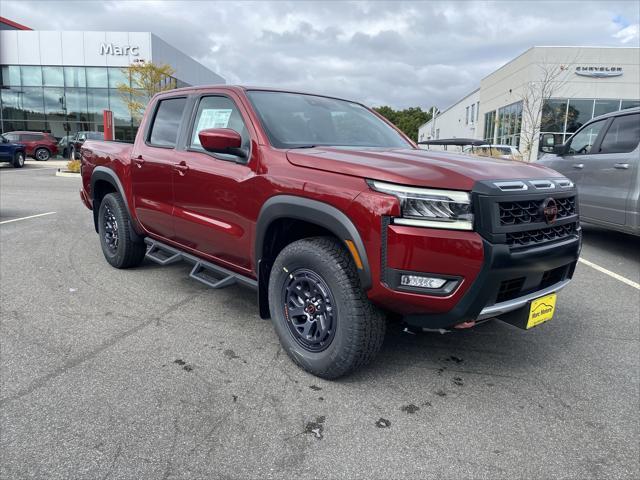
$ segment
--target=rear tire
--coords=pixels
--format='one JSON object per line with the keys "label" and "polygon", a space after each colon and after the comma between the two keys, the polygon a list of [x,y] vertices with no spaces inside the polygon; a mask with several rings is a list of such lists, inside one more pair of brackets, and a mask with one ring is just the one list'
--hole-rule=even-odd
{"label": "rear tire", "polygon": [[22,152],[16,152],[14,156],[14,158],[12,164],[14,168],[23,168],[25,161],[24,153]]}
{"label": "rear tire", "polygon": [[339,241],[331,237],[316,237],[293,242],[283,249],[275,260],[269,279],[269,299],[271,318],[283,348],[294,362],[311,374],[328,379],[336,379],[370,362],[381,348],[384,338],[386,323],[383,313],[370,302],[361,287],[353,259]]}
{"label": "rear tire", "polygon": [[50,151],[48,149],[44,148],[40,147],[42,148],[37,148],[34,153],[34,156],[37,161],[47,161],[50,159],[51,155]]}
{"label": "rear tire", "polygon": [[107,262],[116,268],[123,269],[135,267],[141,264],[146,254],[146,245],[142,242],[134,242],[131,237],[131,228],[129,216],[122,197],[117,193],[110,193],[103,198],[100,204],[98,219],[98,225],[100,241],[103,253]]}

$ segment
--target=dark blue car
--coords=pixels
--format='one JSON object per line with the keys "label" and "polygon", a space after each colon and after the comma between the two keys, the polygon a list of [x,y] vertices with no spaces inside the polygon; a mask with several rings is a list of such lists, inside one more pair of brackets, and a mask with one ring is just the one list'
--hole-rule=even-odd
{"label": "dark blue car", "polygon": [[16,168],[22,168],[25,162],[26,148],[24,144],[17,143],[12,139],[10,135],[5,134],[0,136],[1,140],[0,145],[0,162],[9,162]]}

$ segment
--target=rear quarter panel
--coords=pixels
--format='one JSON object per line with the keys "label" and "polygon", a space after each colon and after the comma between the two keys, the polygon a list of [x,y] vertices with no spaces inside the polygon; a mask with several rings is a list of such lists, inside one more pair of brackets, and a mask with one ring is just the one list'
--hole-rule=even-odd
{"label": "rear quarter panel", "polygon": [[131,155],[133,144],[95,140],[87,140],[81,149],[81,169],[83,190],[88,194],[88,198],[92,198],[91,185],[91,177],[96,167],[104,167],[113,170],[122,184],[127,201],[131,204],[131,186],[130,171]]}

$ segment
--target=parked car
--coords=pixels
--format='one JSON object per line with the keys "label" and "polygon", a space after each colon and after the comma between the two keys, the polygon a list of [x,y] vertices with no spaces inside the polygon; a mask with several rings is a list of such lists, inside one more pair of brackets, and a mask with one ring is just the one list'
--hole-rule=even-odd
{"label": "parked car", "polygon": [[15,141],[25,145],[26,151],[26,155],[40,161],[48,161],[52,156],[57,155],[58,151],[57,140],[51,134],[44,132],[18,131],[13,132],[9,132],[4,135],[10,135],[11,141]]}
{"label": "parked car", "polygon": [[145,257],[162,264],[185,260],[194,264],[190,277],[216,289],[237,283],[257,290],[260,316],[270,318],[286,353],[309,373],[325,378],[337,378],[372,360],[382,345],[388,311],[413,328],[470,328],[480,321],[495,317],[527,330],[553,317],[557,292],[570,282],[578,258],[581,238],[573,183],[562,175],[540,165],[418,149],[411,140],[375,112],[355,102],[316,95],[230,86],[200,87],[158,93],[149,104],[133,144],[87,140],[82,147],[82,201],[92,212],[105,260],[117,269],[139,266]]}
{"label": "parked car", "polygon": [[545,155],[539,159],[538,163],[556,170],[572,180],[577,186],[579,194],[578,198],[581,220],[615,230],[640,235],[640,107],[611,113],[597,117],[587,123],[563,144],[554,146],[554,153]]}
{"label": "parked car", "polygon": [[68,136],[63,136],[58,142],[58,149],[61,154],[63,158],[68,159],[70,156],[70,143],[74,137],[74,135],[66,135]]}
{"label": "parked car", "polygon": [[80,131],[75,134],[70,141],[69,145],[70,157],[68,158],[75,159],[80,159],[80,151],[82,146],[87,139],[98,140],[104,139],[104,133],[100,132],[88,131]]}
{"label": "parked car", "polygon": [[15,136],[10,134],[5,134],[0,137],[0,162],[9,162],[16,168],[21,168],[24,166],[26,153],[26,148],[24,144],[21,144],[14,140]]}
{"label": "parked car", "polygon": [[485,144],[478,146],[467,146],[462,149],[464,153],[472,154],[481,156],[485,156],[504,159],[507,160],[513,160],[522,161],[523,157],[519,150],[515,147],[510,145],[494,145]]}

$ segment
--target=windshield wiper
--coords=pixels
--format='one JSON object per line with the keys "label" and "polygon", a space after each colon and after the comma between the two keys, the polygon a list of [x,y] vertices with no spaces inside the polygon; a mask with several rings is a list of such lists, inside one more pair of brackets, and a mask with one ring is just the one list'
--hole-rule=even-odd
{"label": "windshield wiper", "polygon": [[305,149],[316,148],[317,146],[318,145],[310,144],[308,145],[301,145],[293,147],[290,147],[290,149]]}

